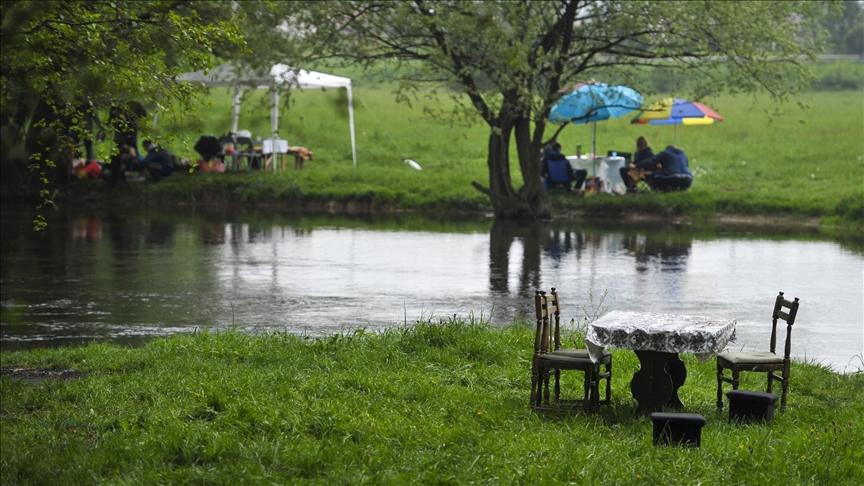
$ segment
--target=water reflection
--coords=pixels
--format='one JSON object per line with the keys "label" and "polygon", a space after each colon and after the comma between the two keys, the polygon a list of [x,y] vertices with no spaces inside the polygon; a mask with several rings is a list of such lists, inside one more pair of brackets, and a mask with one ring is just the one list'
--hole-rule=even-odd
{"label": "water reflection", "polygon": [[[196,329],[236,326],[254,333],[273,330],[324,335],[360,327],[375,329],[405,325],[421,318],[472,313],[489,318],[498,326],[533,316],[533,290],[557,286],[570,313],[603,308],[737,317],[741,348],[764,348],[768,340],[771,306],[778,290],[803,299],[792,353],[827,360],[841,370],[861,354],[864,320],[864,258],[861,253],[809,235],[729,234],[733,229],[699,229],[687,227],[606,227],[570,222],[541,222],[525,225],[488,220],[436,221],[411,217],[365,218],[310,217],[293,215],[91,214],[85,216],[58,212],[42,235],[30,231],[31,214],[4,208],[0,273],[3,311],[1,344],[4,349],[110,339],[123,342]],[[330,299],[335,310],[326,316],[309,303],[314,299]]]}
{"label": "water reflection", "polygon": [[654,263],[658,264],[661,272],[685,272],[687,260],[691,249],[692,239],[672,238],[667,235],[656,238],[649,237],[644,234],[638,234],[625,235],[623,243],[624,248],[633,256],[636,266],[636,270],[641,273],[647,272]]}
{"label": "water reflection", "polygon": [[548,238],[550,224],[543,222],[538,222],[532,225],[519,224],[512,221],[494,221],[490,231],[489,260],[489,270],[490,290],[494,293],[501,293],[509,295],[509,288],[511,257],[511,251],[518,241],[517,247],[521,247],[521,261],[517,295],[521,297],[532,297],[534,290],[540,288],[541,274],[540,276],[541,250]]}

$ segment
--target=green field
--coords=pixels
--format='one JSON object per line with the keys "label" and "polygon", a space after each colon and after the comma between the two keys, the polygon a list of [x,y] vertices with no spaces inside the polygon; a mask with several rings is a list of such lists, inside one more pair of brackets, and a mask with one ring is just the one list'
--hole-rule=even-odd
{"label": "green field", "polygon": [[[859,91],[805,93],[796,100],[809,108],[805,109],[794,103],[778,105],[764,95],[757,98],[725,96],[704,100],[726,119],[712,126],[677,127],[677,145],[687,152],[696,180],[690,192],[667,195],[647,194],[636,197],[611,197],[575,198],[559,192],[552,195],[556,210],[582,209],[598,215],[637,212],[705,218],[720,213],[815,218],[828,225],[860,225],[864,218],[864,93]],[[345,90],[294,91],[289,109],[282,109],[279,134],[293,145],[306,146],[316,155],[305,171],[288,170],[278,174],[212,175],[175,181],[153,190],[179,199],[200,200],[208,193],[241,194],[241,199],[251,203],[271,203],[277,201],[346,201],[424,210],[450,209],[489,210],[488,199],[470,186],[471,180],[487,183],[486,148],[488,130],[480,123],[471,126],[441,123],[424,111],[424,107],[447,109],[449,102],[420,100],[410,105],[396,102],[387,84],[360,84],[355,90],[355,112],[357,139],[357,168],[352,166]],[[168,116],[161,117],[156,134],[179,134],[172,148],[180,156],[197,157],[191,147],[201,134],[222,135],[230,130],[230,94],[227,89],[214,89],[200,112],[201,126],[181,125]],[[631,125],[628,117],[597,123],[597,152],[604,154],[609,150],[632,152],[636,137],[646,135],[656,152],[674,141],[676,128],[671,126]],[[269,137],[270,117],[264,90],[249,92],[240,117],[240,129],[250,130],[254,136]],[[566,127],[559,138],[567,153],[574,153],[577,143],[587,152],[591,143],[589,124]],[[402,161],[407,158],[417,161],[424,169],[417,172]],[[514,153],[513,172],[516,185],[520,184]]]}
{"label": "green field", "polygon": [[[256,337],[237,331],[158,339],[141,348],[130,349],[104,343],[86,347],[0,354],[2,368],[74,369],[85,374],[73,380],[50,379],[34,385],[0,376],[0,483],[5,485],[170,484],[664,484],[819,485],[856,486],[863,483],[864,373],[840,375],[813,363],[794,362],[788,408],[776,413],[772,424],[742,426],[729,423],[725,412],[716,410],[715,362],[699,364],[692,355],[683,355],[689,375],[680,395],[688,411],[706,417],[701,449],[653,448],[651,420],[637,416],[628,384],[639,364],[632,352],[614,349],[613,401],[596,412],[539,413],[528,408],[533,325],[520,323],[496,330],[481,322],[444,320],[371,334],[360,331],[316,340],[282,333]],[[563,372],[565,397],[579,396],[581,372]],[[744,373],[742,389],[763,389],[764,374]],[[569,327],[564,342],[572,343],[579,338]]]}

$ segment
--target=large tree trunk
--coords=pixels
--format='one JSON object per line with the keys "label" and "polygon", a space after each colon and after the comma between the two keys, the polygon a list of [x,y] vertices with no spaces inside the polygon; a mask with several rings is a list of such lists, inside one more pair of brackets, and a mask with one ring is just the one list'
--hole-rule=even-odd
{"label": "large tree trunk", "polygon": [[[493,127],[489,137],[487,161],[489,172],[489,188],[484,188],[475,182],[474,186],[489,196],[497,219],[548,219],[551,215],[551,202],[542,184],[540,173],[539,147],[533,147],[530,137],[528,119],[521,119],[510,123],[500,122],[498,127]],[[518,191],[514,189],[510,171],[509,148],[510,139],[515,130],[518,156],[524,184]]]}
{"label": "large tree trunk", "polygon": [[547,219],[551,217],[552,211],[551,201],[542,183],[541,170],[542,163],[540,153],[539,139],[532,140],[530,129],[530,123],[528,118],[520,117],[514,125],[514,131],[520,168],[523,180],[523,185],[519,190],[519,198],[525,201],[532,216],[536,219]]}

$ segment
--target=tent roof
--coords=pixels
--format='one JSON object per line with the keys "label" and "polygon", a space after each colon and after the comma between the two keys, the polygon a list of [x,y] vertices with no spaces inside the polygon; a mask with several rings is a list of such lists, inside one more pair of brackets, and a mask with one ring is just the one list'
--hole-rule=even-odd
{"label": "tent roof", "polygon": [[253,85],[259,88],[266,89],[275,84],[287,84],[300,89],[336,87],[351,87],[351,79],[313,71],[301,70],[296,70],[284,64],[276,64],[271,67],[269,74],[247,70],[241,71],[234,63],[225,63],[206,71],[202,70],[185,73],[177,78],[178,81],[187,82],[200,82],[208,86],[223,87],[231,87],[238,83],[242,85]]}
{"label": "tent roof", "polygon": [[284,64],[276,64],[271,69],[270,75],[278,82],[291,84],[302,89],[328,87],[351,87],[351,79],[343,77],[312,71],[302,70],[294,70],[290,67]]}
{"label": "tent roof", "polygon": [[[244,86],[253,86],[263,89],[268,89],[275,85],[286,85],[290,87],[301,89],[318,88],[332,88],[345,87],[347,91],[350,136],[351,140],[353,164],[356,168],[356,146],[351,79],[313,71],[294,69],[284,64],[274,64],[268,73],[262,71],[242,70],[233,63],[225,63],[205,72],[204,70],[184,73],[176,79],[180,82],[200,82],[207,86],[235,88],[233,101],[232,132],[237,132],[240,109],[241,93]],[[278,125],[278,100],[279,96],[278,92],[271,92],[272,105],[271,110],[271,126],[275,138]]]}

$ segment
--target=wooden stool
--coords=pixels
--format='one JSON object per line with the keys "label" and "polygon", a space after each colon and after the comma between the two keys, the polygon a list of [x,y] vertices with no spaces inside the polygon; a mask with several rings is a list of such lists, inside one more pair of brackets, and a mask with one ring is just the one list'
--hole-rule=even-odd
{"label": "wooden stool", "polygon": [[656,412],[651,414],[651,419],[653,423],[653,442],[655,446],[660,445],[672,445],[696,447],[701,447],[701,429],[707,423],[704,417],[698,414],[680,413],[672,413]]}
{"label": "wooden stool", "polygon": [[743,390],[731,390],[727,395],[729,402],[729,420],[739,422],[761,422],[770,423],[773,418],[775,405],[779,398],[776,394],[771,393]]}

